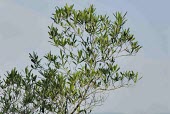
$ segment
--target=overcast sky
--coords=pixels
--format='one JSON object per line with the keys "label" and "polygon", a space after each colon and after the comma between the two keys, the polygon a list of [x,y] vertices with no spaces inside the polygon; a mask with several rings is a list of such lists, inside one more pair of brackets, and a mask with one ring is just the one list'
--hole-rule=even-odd
{"label": "overcast sky", "polygon": [[110,114],[170,114],[170,64],[170,50],[169,52],[170,44],[170,14],[169,16],[170,6],[169,8],[170,0],[101,0],[26,0],[0,0],[0,73],[1,75],[12,68],[16,66],[19,70],[23,70],[24,67],[30,64],[28,53],[35,51],[42,56],[50,50],[55,50],[55,48],[52,48],[48,42],[48,30],[47,26],[52,22],[50,18],[55,9],[55,6],[63,6],[67,3],[70,4],[74,4],[76,8],[81,9],[87,7],[91,4],[94,4],[97,9],[98,13],[112,15],[115,11],[128,12],[127,17],[128,21],[126,25],[131,28],[131,32],[136,36],[136,38],[143,47],[136,57],[122,58],[119,61],[122,69],[139,71],[140,76],[144,76],[143,77],[136,86],[129,88],[122,89],[112,92],[102,107],[97,107],[95,110],[96,114],[100,112],[100,114],[106,114],[107,111]]}

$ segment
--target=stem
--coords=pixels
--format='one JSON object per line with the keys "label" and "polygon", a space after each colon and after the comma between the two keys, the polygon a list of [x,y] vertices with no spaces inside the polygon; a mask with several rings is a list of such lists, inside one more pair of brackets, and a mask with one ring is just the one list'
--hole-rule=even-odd
{"label": "stem", "polygon": [[81,104],[86,96],[87,93],[91,83],[93,80],[93,78],[89,83],[82,98],[78,104],[76,106],[71,113],[71,114],[75,114],[73,113],[76,112],[77,109]]}

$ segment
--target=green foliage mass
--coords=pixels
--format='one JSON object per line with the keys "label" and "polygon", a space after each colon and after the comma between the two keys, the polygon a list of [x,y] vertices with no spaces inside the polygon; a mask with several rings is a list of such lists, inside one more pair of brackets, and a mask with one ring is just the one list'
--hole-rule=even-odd
{"label": "green foliage mass", "polygon": [[108,93],[106,92],[128,86],[137,82],[138,80],[138,74],[133,71],[120,71],[120,67],[116,63],[116,59],[123,56],[131,56],[136,54],[141,47],[135,39],[134,35],[130,33],[130,29],[123,28],[126,21],[125,17],[126,14],[122,15],[119,11],[112,15],[115,19],[113,22],[108,15],[97,15],[94,7],[92,4],[89,8],[82,10],[75,10],[73,5],[69,6],[67,4],[61,8],[57,7],[52,19],[54,22],[49,28],[49,36],[51,44],[56,47],[57,52],[54,53],[50,52],[46,54],[43,58],[39,58],[35,52],[29,55],[32,63],[29,67],[26,67],[24,72],[20,73],[15,68],[6,74],[4,79],[1,81],[0,86],[1,91],[0,96],[0,114],[38,114],[42,113],[49,114],[47,113],[66,114],[86,114],[92,112],[93,108],[103,103]]}

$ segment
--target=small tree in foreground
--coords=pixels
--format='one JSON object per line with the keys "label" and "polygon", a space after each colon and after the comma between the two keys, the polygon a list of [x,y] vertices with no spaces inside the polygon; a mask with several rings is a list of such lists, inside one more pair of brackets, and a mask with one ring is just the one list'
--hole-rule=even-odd
{"label": "small tree in foreground", "polygon": [[116,63],[116,59],[123,56],[131,56],[136,54],[141,47],[137,42],[132,34],[130,34],[130,29],[122,28],[126,21],[125,16],[118,12],[114,13],[115,20],[113,21],[106,15],[98,15],[95,13],[95,9],[92,4],[88,9],[78,10],[73,9],[73,5],[69,6],[67,5],[62,8],[57,7],[55,12],[52,18],[54,22],[49,28],[49,35],[51,44],[55,46],[58,53],[54,53],[50,52],[44,56],[44,59],[39,58],[36,53],[30,54],[30,58],[32,62],[31,66],[25,68],[24,72],[19,73],[16,69],[14,69],[6,74],[0,85],[0,110],[2,114],[11,114],[15,113],[22,114],[54,113],[59,114],[83,114],[90,113],[95,106],[102,105],[106,97],[106,92],[124,87],[125,87],[138,81],[138,73],[134,73],[133,71],[120,71],[119,67]]}

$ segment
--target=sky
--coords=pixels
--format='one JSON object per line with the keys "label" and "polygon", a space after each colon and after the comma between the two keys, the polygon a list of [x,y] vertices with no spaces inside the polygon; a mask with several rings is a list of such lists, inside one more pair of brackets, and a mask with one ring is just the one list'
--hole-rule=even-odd
{"label": "sky", "polygon": [[66,3],[70,4],[74,4],[77,9],[82,9],[87,7],[91,4],[94,4],[98,13],[112,15],[115,11],[120,11],[124,13],[127,11],[128,13],[126,17],[128,20],[126,26],[130,27],[131,31],[139,42],[143,47],[137,55],[133,57],[124,58],[120,58],[118,61],[122,69],[139,71],[139,75],[143,77],[134,87],[120,89],[110,93],[109,97],[106,101],[102,107],[95,107],[94,114],[170,114],[170,71],[170,43],[170,17],[169,13],[170,7],[169,8],[170,0],[125,0],[64,0],[0,0],[0,75],[2,76],[6,71],[11,69],[15,67],[21,71],[26,66],[30,64],[28,53],[35,51],[41,56],[51,50],[56,51],[48,42],[48,26],[51,25],[52,21],[50,18],[55,10],[55,6],[63,7]]}

